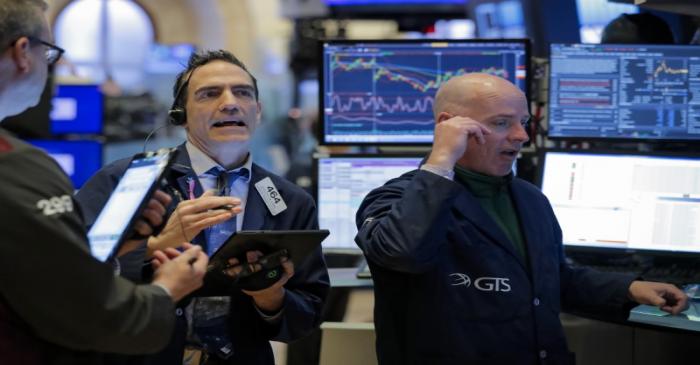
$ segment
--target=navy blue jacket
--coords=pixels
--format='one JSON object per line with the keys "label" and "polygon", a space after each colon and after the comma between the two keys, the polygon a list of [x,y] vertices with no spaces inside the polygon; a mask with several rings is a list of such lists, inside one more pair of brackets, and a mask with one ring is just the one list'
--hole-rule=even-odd
{"label": "navy blue jacket", "polygon": [[[322,306],[330,286],[329,279],[322,253],[320,248],[299,267],[295,267],[295,273],[285,286],[287,290],[282,318],[279,324],[273,326],[263,320],[255,308],[251,297],[236,289],[231,292],[231,309],[229,317],[234,354],[226,363],[237,364],[275,364],[269,340],[289,342],[307,335],[319,325]],[[253,164],[249,192],[242,230],[286,230],[319,229],[315,204],[309,195],[297,186]],[[91,225],[128,165],[129,159],[122,159],[103,168],[85,184],[75,197],[83,210],[87,224]],[[182,196],[187,196],[187,179],[192,178],[196,183],[196,196],[201,195],[202,189],[191,166],[184,144],[178,147],[179,153],[166,179],[172,188],[177,189]],[[158,355],[143,362],[150,364],[170,364],[181,363],[186,329],[186,322],[181,318],[173,338],[168,348]],[[276,216],[272,216],[253,184],[267,177],[271,178],[288,208]],[[123,275],[139,279],[143,260],[143,251],[128,255],[132,261],[120,259]],[[202,231],[192,242],[204,246],[206,242]],[[207,287],[199,292],[206,296]],[[175,313],[181,316],[182,310]]]}
{"label": "navy blue jacket", "polygon": [[601,311],[610,308],[620,309],[627,301],[627,293],[632,277],[599,273],[590,270],[574,269],[565,264],[562,246],[562,233],[549,203],[537,188],[517,178],[513,179],[509,187],[525,239],[528,255],[526,263],[503,232],[471,193],[462,185],[426,171],[418,170],[405,174],[368,194],[357,212],[358,235],[355,240],[367,258],[375,285],[375,321],[377,337],[377,353],[380,364],[573,364],[573,355],[568,352],[559,314],[563,307],[575,307]]}

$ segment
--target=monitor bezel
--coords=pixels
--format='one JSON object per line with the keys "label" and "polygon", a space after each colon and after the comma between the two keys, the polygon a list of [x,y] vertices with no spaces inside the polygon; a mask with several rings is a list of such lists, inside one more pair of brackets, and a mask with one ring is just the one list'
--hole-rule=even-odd
{"label": "monitor bezel", "polygon": [[556,141],[561,141],[582,142],[587,141],[619,143],[650,143],[654,144],[659,143],[675,143],[680,144],[687,143],[700,142],[700,135],[695,139],[659,138],[644,138],[622,137],[617,136],[613,137],[593,136],[554,136],[550,134],[551,128],[550,122],[552,113],[551,92],[552,75],[551,71],[552,57],[552,50],[554,46],[607,46],[636,47],[673,46],[686,47],[690,48],[695,47],[700,51],[700,45],[682,44],[645,44],[641,43],[629,44],[621,44],[617,43],[603,44],[575,43],[550,43],[549,48],[548,63],[549,65],[547,77],[547,132],[547,138]]}
{"label": "monitor bezel", "polygon": [[[312,196],[318,210],[319,203],[318,199],[319,191],[319,185],[318,181],[319,175],[319,163],[320,159],[331,158],[398,158],[418,158],[423,159],[427,158],[428,154],[420,152],[401,152],[399,153],[317,153],[313,155],[312,162]],[[322,246],[323,253],[352,254],[362,253],[359,247],[352,248],[330,247],[325,247]]]}
{"label": "monitor bezel", "polygon": [[[652,153],[647,153],[636,150],[597,149],[589,150],[570,150],[558,148],[542,149],[538,154],[538,166],[536,186],[542,191],[542,186],[547,153],[563,153],[581,155],[605,155],[628,156],[672,158],[700,159],[700,152],[692,153],[684,153],[668,151],[656,151]],[[600,247],[580,245],[571,245],[561,242],[565,252],[578,253],[634,254],[660,256],[667,257],[693,257],[700,258],[700,252],[684,251],[670,251],[622,247]]]}
{"label": "monitor bezel", "polygon": [[532,55],[531,50],[531,41],[526,38],[505,38],[501,39],[392,39],[388,40],[384,39],[366,39],[350,40],[322,39],[317,42],[317,49],[319,93],[319,116],[317,132],[317,138],[319,145],[328,146],[365,146],[388,147],[392,146],[415,147],[420,147],[431,146],[433,141],[420,143],[410,142],[403,143],[399,142],[330,142],[326,140],[325,107],[324,87],[325,83],[324,72],[324,46],[327,44],[339,45],[348,44],[405,44],[436,43],[456,43],[477,44],[494,43],[498,44],[515,43],[520,43],[524,45],[525,55],[525,67],[526,75],[525,80],[526,90],[524,90],[529,106],[531,98],[532,79],[531,60]]}

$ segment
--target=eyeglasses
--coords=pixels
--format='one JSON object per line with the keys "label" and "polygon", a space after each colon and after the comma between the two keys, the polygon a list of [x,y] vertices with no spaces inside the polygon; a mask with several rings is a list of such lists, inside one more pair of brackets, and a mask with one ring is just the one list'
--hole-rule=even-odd
{"label": "eyeglasses", "polygon": [[45,51],[45,55],[48,65],[50,66],[56,63],[60,58],[65,51],[65,50],[53,44],[32,36],[27,37],[31,41],[29,42],[40,43],[46,47]]}

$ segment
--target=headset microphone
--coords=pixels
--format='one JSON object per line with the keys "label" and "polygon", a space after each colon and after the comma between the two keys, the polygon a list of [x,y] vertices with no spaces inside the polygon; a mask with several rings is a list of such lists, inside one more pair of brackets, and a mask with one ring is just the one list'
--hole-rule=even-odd
{"label": "headset microphone", "polygon": [[147,144],[151,138],[155,133],[156,132],[166,127],[167,125],[168,124],[164,124],[154,129],[149,133],[145,139],[142,152],[145,153],[147,148]]}

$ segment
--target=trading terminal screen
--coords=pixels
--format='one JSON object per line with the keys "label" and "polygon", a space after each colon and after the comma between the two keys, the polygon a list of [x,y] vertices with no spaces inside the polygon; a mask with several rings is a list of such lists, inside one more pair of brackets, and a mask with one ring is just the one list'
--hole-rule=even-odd
{"label": "trading terminal screen", "polygon": [[98,85],[66,85],[62,84],[57,86],[56,93],[52,100],[52,109],[50,114],[52,134],[98,134],[102,133],[103,128],[103,96]]}
{"label": "trading terminal screen", "polygon": [[49,156],[53,158],[70,178],[75,188],[78,189],[93,175],[102,167],[103,146],[101,142],[88,140],[69,141],[49,140],[29,140],[28,142],[37,147],[44,150]]}
{"label": "trading terminal screen", "polygon": [[595,44],[552,44],[551,49],[550,82],[549,136],[557,138],[600,138],[654,140],[689,140],[700,139],[700,75],[700,46],[676,45],[617,45]]}
{"label": "trading terminal screen", "polygon": [[426,40],[398,41],[330,41],[322,43],[321,103],[323,114],[321,142],[325,144],[359,144],[382,145],[410,144],[419,145],[432,143],[434,126],[433,109],[434,95],[442,83],[455,76],[473,72],[483,72],[507,78],[527,93],[528,77],[529,43],[525,40],[478,41],[469,40],[430,41]]}
{"label": "trading terminal screen", "polygon": [[356,212],[365,196],[372,190],[383,185],[389,180],[399,176],[418,167],[422,157],[398,157],[376,156],[356,157],[336,155],[318,158],[315,162],[317,181],[316,195],[320,227],[329,230],[330,234],[322,243],[324,251],[332,250],[341,251],[355,251],[359,250],[354,241],[357,231],[355,220]]}
{"label": "trading terminal screen", "polygon": [[692,157],[646,156],[640,155],[554,152],[548,151],[545,156],[542,178],[542,191],[549,199],[562,229],[564,244],[570,247],[646,250],[664,252],[700,253],[700,160],[700,156]]}

